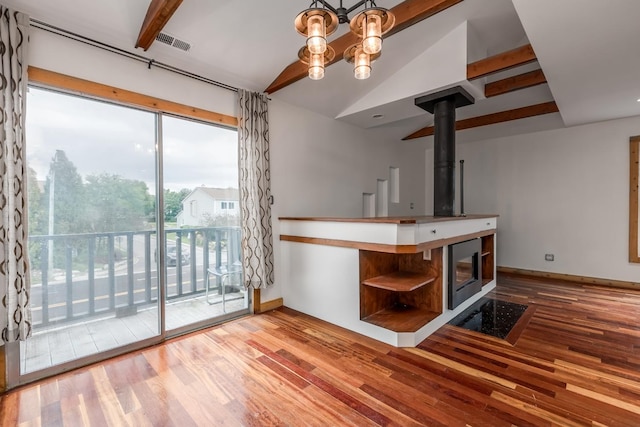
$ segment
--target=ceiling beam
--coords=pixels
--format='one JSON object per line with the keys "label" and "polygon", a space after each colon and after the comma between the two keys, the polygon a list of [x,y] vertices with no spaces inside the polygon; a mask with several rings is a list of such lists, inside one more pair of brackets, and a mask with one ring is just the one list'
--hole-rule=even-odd
{"label": "ceiling beam", "polygon": [[152,0],[148,9],[135,46],[136,48],[141,47],[146,51],[147,51],[157,36],[169,20],[180,5],[183,0]]}
{"label": "ceiling beam", "polygon": [[[458,3],[463,0],[406,0],[391,9],[396,18],[395,26],[383,37],[388,37],[401,31],[416,23],[421,21]],[[298,60],[285,68],[265,90],[266,93],[271,94],[297,81],[302,79],[308,75],[308,66]],[[325,64],[326,67],[343,59],[343,55],[346,48],[358,42],[360,37],[350,32],[349,32],[328,44],[335,50],[336,54],[335,58],[329,63]]]}
{"label": "ceiling beam", "polygon": [[527,44],[518,48],[489,57],[469,64],[467,66],[467,79],[472,80],[487,76],[491,74],[506,70],[532,62],[537,59],[531,44]]}
{"label": "ceiling beam", "polygon": [[[478,127],[536,116],[557,112],[559,111],[555,101],[543,103],[529,106],[490,114],[456,121],[456,131]],[[434,126],[428,126],[417,131],[405,137],[401,140],[408,140],[433,135],[434,133]]]}
{"label": "ceiling beam", "polygon": [[531,87],[541,84],[546,83],[546,78],[541,69],[521,74],[500,80],[485,84],[485,97],[489,98],[514,91]]}

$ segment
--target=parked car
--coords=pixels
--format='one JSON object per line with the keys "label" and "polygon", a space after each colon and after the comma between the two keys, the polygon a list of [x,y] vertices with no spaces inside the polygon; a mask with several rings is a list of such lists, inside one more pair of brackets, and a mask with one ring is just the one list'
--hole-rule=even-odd
{"label": "parked car", "polygon": [[[177,266],[177,247],[172,244],[167,245],[166,259],[166,263],[168,267],[173,267]],[[185,265],[189,264],[190,260],[190,256],[188,252],[183,248],[181,252],[181,265]],[[157,255],[154,251],[154,258],[157,263]]]}
{"label": "parked car", "polygon": [[[168,245],[167,248],[166,258],[167,266],[177,266],[177,247],[174,245]],[[183,248],[181,252],[181,265],[185,265],[189,263],[190,257],[187,251]]]}

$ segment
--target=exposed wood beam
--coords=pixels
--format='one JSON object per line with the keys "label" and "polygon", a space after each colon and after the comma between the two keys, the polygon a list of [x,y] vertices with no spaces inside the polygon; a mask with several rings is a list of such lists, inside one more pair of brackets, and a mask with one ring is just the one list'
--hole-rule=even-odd
{"label": "exposed wood beam", "polygon": [[541,84],[546,83],[546,79],[541,69],[538,69],[530,72],[514,76],[493,82],[485,85],[485,95],[487,98],[526,88],[532,87]]}
{"label": "exposed wood beam", "polygon": [[152,0],[148,9],[135,46],[136,48],[141,47],[146,51],[147,51],[159,33],[169,20],[180,5],[183,0]]}
{"label": "exposed wood beam", "polygon": [[[396,23],[390,32],[384,35],[385,38],[397,33],[413,25],[462,1],[463,0],[406,0],[391,9],[396,18]],[[298,60],[285,68],[265,90],[269,94],[273,93],[303,78],[308,75],[308,67]],[[335,50],[336,55],[333,61],[324,65],[326,67],[343,59],[343,54],[346,48],[358,42],[359,36],[349,32],[333,41],[329,45]]]}
{"label": "exposed wood beam", "polygon": [[[554,101],[529,106],[490,114],[461,120],[456,122],[456,131],[515,120],[552,113],[560,111]],[[430,126],[421,129],[402,139],[407,140],[434,135],[434,127]]]}
{"label": "exposed wood beam", "polygon": [[523,65],[536,60],[536,56],[531,45],[527,44],[518,48],[489,57],[469,64],[467,66],[467,79],[471,80],[487,76],[491,74],[509,69],[518,66]]}

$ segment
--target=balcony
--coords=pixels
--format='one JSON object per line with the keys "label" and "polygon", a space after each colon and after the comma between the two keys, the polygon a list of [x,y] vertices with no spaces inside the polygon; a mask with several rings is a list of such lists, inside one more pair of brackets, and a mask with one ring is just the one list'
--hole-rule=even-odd
{"label": "balcony", "polygon": [[[22,345],[22,373],[31,372],[158,335],[158,262],[155,231],[30,236],[31,273],[32,277],[31,296],[33,336]],[[213,227],[172,229],[164,230],[167,244],[166,268],[160,270],[165,276],[166,331],[248,308],[248,299],[238,274],[225,284],[225,297],[223,302],[222,291],[224,272],[241,270],[240,227]],[[209,298],[205,301],[205,284],[209,268],[219,274],[211,274]]]}

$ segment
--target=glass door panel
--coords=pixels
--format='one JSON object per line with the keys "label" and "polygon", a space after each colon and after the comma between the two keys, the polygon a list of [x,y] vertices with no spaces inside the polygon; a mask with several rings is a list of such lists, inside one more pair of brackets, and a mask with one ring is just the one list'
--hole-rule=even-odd
{"label": "glass door panel", "polygon": [[248,312],[249,294],[243,289],[240,247],[240,213],[238,183],[237,130],[169,116],[162,116],[163,138],[164,217],[166,265],[164,271],[166,282],[165,330],[177,332]]}
{"label": "glass door panel", "polygon": [[26,131],[27,142],[29,229],[29,252],[31,260],[33,336],[20,344],[20,374],[25,375],[156,337],[160,335],[156,268],[153,258],[155,243],[155,115],[148,112],[37,88],[30,87],[27,100],[28,108]]}

